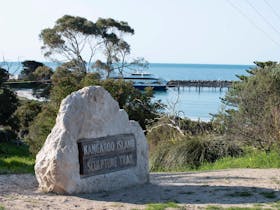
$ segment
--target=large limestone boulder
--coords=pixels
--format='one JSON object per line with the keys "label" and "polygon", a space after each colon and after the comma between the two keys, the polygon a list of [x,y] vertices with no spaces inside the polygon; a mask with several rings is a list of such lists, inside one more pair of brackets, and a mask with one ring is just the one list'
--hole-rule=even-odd
{"label": "large limestone boulder", "polygon": [[[148,182],[149,178],[148,167],[148,147],[146,139],[142,130],[138,123],[134,121],[130,121],[126,112],[120,109],[118,104],[105,89],[98,86],[91,86],[72,93],[62,101],[55,125],[48,137],[44,145],[36,157],[35,172],[39,185],[40,190],[45,192],[68,193],[84,193],[115,190],[120,188]],[[80,141],[80,145],[80,149],[77,148]],[[122,158],[118,153],[122,152]]]}

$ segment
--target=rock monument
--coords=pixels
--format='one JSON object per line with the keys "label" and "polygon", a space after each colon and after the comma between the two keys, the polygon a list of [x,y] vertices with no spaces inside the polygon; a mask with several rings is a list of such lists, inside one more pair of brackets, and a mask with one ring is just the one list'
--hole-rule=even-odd
{"label": "rock monument", "polygon": [[40,190],[47,192],[66,193],[70,194],[75,193],[85,193],[116,190],[121,188],[145,183],[149,181],[148,162],[148,147],[146,139],[142,130],[138,123],[134,121],[130,121],[126,112],[120,109],[118,104],[105,89],[98,86],[91,86],[72,93],[62,101],[55,125],[48,137],[44,145],[36,157],[35,172],[39,185]]}

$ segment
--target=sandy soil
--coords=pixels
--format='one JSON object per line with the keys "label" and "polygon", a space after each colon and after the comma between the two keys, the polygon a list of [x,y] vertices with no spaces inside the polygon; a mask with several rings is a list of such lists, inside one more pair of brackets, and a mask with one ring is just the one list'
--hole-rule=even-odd
{"label": "sandy soil", "polygon": [[138,186],[107,193],[105,192],[90,194],[65,195],[45,194],[37,190],[38,185],[34,176],[29,174],[19,175],[0,175],[0,205],[8,209],[96,209],[100,210],[111,209],[145,209],[149,203],[162,203],[170,201],[176,202],[183,209],[202,209],[208,205],[229,206],[261,206],[265,207],[273,205],[273,202],[280,200],[280,169],[233,169],[229,170],[225,170],[206,172],[180,173],[152,173],[150,176],[150,183],[142,186]]}

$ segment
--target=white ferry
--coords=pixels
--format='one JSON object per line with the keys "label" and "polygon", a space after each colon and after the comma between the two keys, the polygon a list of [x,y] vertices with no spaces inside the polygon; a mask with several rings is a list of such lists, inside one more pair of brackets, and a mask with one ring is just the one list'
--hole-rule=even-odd
{"label": "white ferry", "polygon": [[126,81],[130,81],[132,82],[134,87],[138,89],[143,90],[147,87],[152,87],[154,91],[155,90],[160,91],[165,91],[167,88],[167,81],[166,81],[163,79],[159,78],[152,74],[147,72],[136,72],[128,75],[124,75],[123,77],[118,76],[114,76],[110,78],[119,79],[123,79]]}

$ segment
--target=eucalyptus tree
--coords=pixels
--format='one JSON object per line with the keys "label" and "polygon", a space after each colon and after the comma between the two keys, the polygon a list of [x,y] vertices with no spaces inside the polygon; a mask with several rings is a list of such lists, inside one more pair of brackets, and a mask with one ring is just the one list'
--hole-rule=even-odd
{"label": "eucalyptus tree", "polygon": [[104,42],[102,43],[102,47],[103,51],[106,61],[102,62],[101,60],[97,60],[94,65],[95,68],[105,70],[107,74],[106,75],[107,79],[112,71],[118,71],[121,77],[123,76],[124,70],[128,69],[131,70],[135,70],[139,68],[143,69],[148,68],[149,64],[144,58],[138,58],[134,59],[128,58],[131,52],[131,48],[129,44],[123,39],[125,35],[134,35],[134,30],[129,26],[127,22],[122,22],[124,21],[119,22],[114,20],[110,18],[106,19],[99,18],[96,24],[101,31]]}
{"label": "eucalyptus tree", "polygon": [[74,62],[81,72],[87,72],[89,69],[86,63],[91,63],[96,51],[98,47],[102,42],[100,31],[94,22],[82,17],[76,17],[68,15],[64,15],[64,16],[58,19],[55,24],[53,28],[48,28],[41,30],[40,37],[43,42],[42,50],[44,51],[44,56],[60,61],[65,62]]}
{"label": "eucalyptus tree", "polygon": [[106,71],[107,79],[112,71],[117,70],[122,74],[124,68],[126,64],[126,58],[130,53],[130,45],[123,39],[124,35],[134,35],[134,29],[129,26],[127,22],[120,21],[120,22],[110,18],[107,19],[99,18],[96,23],[96,24],[99,29],[103,39],[102,48],[106,61],[102,62],[101,60],[97,60],[94,67],[97,68],[102,69]]}
{"label": "eucalyptus tree", "polygon": [[107,78],[108,78],[111,72],[116,71],[118,72],[120,77],[124,77],[124,71],[127,70],[131,70],[136,71],[145,69],[149,68],[149,64],[145,59],[141,57],[137,58],[129,58],[130,52],[130,46],[125,41],[121,40],[116,44],[110,43],[106,46],[105,47],[105,53],[104,53],[107,59],[105,63],[99,60],[95,63],[95,67],[100,69],[104,69],[107,73]]}
{"label": "eucalyptus tree", "polygon": [[[81,72],[86,72],[90,70],[90,65],[93,61],[97,61],[94,67],[105,70],[108,74],[112,71],[114,63],[125,62],[125,56],[130,53],[130,47],[128,43],[123,40],[123,34],[134,34],[134,30],[129,26],[127,22],[117,21],[111,18],[105,19],[99,18],[96,23],[81,17],[77,17],[66,15],[57,20],[53,28],[47,28],[42,30],[40,36],[43,42],[43,46],[42,48],[46,57],[53,58],[65,62],[71,62],[75,64]],[[107,62],[101,62],[101,60],[95,58],[96,54],[105,56]]]}

